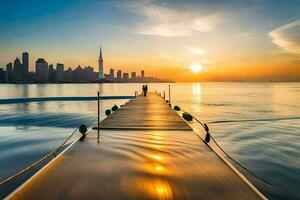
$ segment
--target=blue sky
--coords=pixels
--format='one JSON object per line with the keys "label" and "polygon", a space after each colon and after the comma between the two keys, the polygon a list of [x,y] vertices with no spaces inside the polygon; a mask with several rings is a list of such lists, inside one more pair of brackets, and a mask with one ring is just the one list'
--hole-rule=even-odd
{"label": "blue sky", "polygon": [[34,61],[39,57],[45,57],[49,63],[63,62],[68,66],[74,67],[78,64],[97,66],[98,51],[100,42],[104,50],[105,62],[106,66],[118,66],[122,68],[134,69],[141,65],[146,67],[155,74],[171,68],[181,70],[188,68],[191,62],[197,62],[205,66],[208,72],[225,68],[236,68],[236,62],[246,67],[251,64],[269,66],[275,55],[280,58],[278,69],[288,65],[295,67],[295,63],[299,63],[300,43],[299,25],[300,15],[300,0],[261,0],[239,1],[235,0],[227,1],[208,0],[192,1],[165,1],[143,0],[139,1],[125,0],[102,1],[98,0],[42,0],[38,1],[0,0],[0,67],[10,62],[23,51],[29,51],[31,59],[31,68],[34,69]]}

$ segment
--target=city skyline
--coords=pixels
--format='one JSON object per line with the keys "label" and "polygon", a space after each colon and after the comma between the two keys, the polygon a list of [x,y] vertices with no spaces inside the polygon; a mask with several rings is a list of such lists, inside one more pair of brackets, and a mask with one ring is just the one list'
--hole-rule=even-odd
{"label": "city skyline", "polygon": [[[97,69],[99,42],[105,50],[105,60],[106,66],[120,66],[121,70],[133,71],[139,64],[153,76],[161,74],[176,81],[235,81],[239,80],[262,81],[291,81],[300,79],[300,64],[299,55],[300,43],[299,39],[300,27],[300,2],[295,0],[279,1],[272,0],[262,1],[251,0],[244,2],[230,0],[222,2],[208,1],[167,1],[144,0],[139,1],[129,0],[96,1],[92,0],[87,2],[78,0],[70,1],[47,1],[39,2],[32,0],[24,2],[19,0],[12,1],[2,0],[0,8],[0,26],[2,31],[0,35],[0,66],[3,66],[19,52],[30,50],[32,57],[46,56],[49,63],[61,62],[68,66],[75,67],[79,64],[83,66],[91,65]],[[195,73],[191,71],[191,66],[195,63],[202,66],[201,73]],[[31,59],[30,63],[36,62]]]}
{"label": "city skyline", "polygon": [[44,57],[38,57],[35,63],[35,70],[29,71],[29,59],[30,57],[28,52],[24,52],[23,51],[21,61],[18,56],[13,62],[10,62],[3,68],[0,67],[0,83],[68,83],[129,83],[164,82],[172,82],[172,81],[165,79],[150,76],[146,78],[144,69],[140,69],[140,75],[137,75],[136,71],[126,72],[122,72],[119,68],[115,76],[114,68],[109,68],[109,73],[105,74],[104,60],[102,54],[102,49],[100,45],[99,57],[98,62],[98,71],[94,71],[94,67],[88,66],[81,67],[79,64],[74,70],[70,67],[65,67],[63,63],[57,63],[55,68],[53,64],[49,64]]}

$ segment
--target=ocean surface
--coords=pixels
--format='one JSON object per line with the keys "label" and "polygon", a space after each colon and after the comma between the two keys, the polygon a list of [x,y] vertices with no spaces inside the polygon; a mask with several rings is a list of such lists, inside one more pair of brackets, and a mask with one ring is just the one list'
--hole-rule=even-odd
{"label": "ocean surface", "polygon": [[[226,152],[257,175],[269,181],[274,186],[269,186],[250,175],[243,172],[266,196],[272,199],[300,199],[300,87],[300,83],[171,83],[171,99],[172,105],[178,105],[183,109],[190,112],[201,121],[208,124],[211,133]],[[0,104],[0,181],[12,175],[43,156],[55,148],[79,126],[84,123],[90,127],[97,122],[97,103],[93,101],[42,101],[36,102],[9,104]],[[134,95],[134,91],[140,91],[142,84],[36,84],[28,85],[0,84],[0,99],[39,97],[77,97],[96,96],[98,91],[105,96]],[[101,120],[105,117],[104,110],[116,105],[124,104],[127,100],[104,100],[100,102]],[[166,92],[168,98],[168,84],[148,84],[150,91]]]}

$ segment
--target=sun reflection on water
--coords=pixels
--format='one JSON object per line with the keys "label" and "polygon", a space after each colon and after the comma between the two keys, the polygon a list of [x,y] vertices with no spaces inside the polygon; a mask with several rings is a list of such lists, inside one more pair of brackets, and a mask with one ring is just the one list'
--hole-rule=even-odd
{"label": "sun reflection on water", "polygon": [[196,97],[200,97],[202,93],[202,91],[201,84],[199,83],[194,83],[192,86],[192,91],[193,95],[198,96]]}
{"label": "sun reflection on water", "polygon": [[123,179],[123,182],[122,182],[124,189],[132,195],[143,199],[142,195],[146,199],[168,200],[170,200],[174,199],[173,196],[173,192],[171,187],[168,181],[167,181],[157,178],[152,179],[152,178],[131,177],[128,179]]}
{"label": "sun reflection on water", "polygon": [[150,187],[154,187],[155,197],[156,195],[157,199],[161,199],[159,200],[166,199],[173,199],[173,196],[172,191],[170,185],[166,182],[158,180],[159,181],[154,181],[154,182],[153,186]]}

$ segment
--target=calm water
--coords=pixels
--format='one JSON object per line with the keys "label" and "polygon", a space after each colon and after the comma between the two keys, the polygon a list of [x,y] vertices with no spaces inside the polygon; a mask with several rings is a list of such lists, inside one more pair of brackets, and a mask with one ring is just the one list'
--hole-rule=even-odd
{"label": "calm water", "polygon": [[[300,83],[177,83],[172,85],[172,105],[177,104],[197,117],[202,121],[208,123],[211,131],[222,147],[232,156],[257,174],[273,183],[276,187],[271,189],[259,181],[253,180],[256,185],[269,197],[273,199],[300,199],[299,189],[300,185],[300,107],[299,103],[300,97]],[[46,154],[62,142],[75,128],[91,119],[87,124],[91,126],[95,122],[97,102],[33,102],[28,103],[0,105],[0,176],[1,180],[14,173]],[[135,90],[141,89],[141,84],[51,84],[47,85],[0,85],[0,98],[37,97],[78,96],[95,96],[98,89],[102,95],[133,95]],[[123,104],[126,100],[101,101],[101,110],[109,108],[116,104]],[[150,90],[167,91],[168,84],[149,84]]]}

